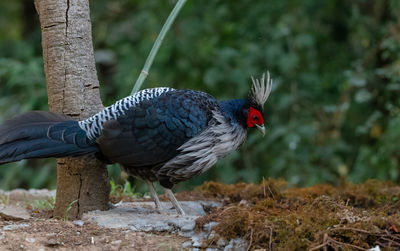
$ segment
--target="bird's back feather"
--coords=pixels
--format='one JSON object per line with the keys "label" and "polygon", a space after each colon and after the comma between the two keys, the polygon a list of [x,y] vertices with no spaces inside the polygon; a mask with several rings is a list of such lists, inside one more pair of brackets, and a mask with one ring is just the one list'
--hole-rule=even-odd
{"label": "bird's back feather", "polygon": [[103,124],[103,129],[101,135],[97,141],[103,155],[111,161],[120,163],[131,168],[141,168],[152,167],[161,165],[175,156],[179,153],[178,148],[190,139],[200,133],[206,128],[211,117],[211,108],[217,105],[215,99],[205,93],[186,90],[175,90],[164,93],[159,96],[152,99],[142,101],[135,106],[126,111],[124,115],[114,120],[110,120]]}

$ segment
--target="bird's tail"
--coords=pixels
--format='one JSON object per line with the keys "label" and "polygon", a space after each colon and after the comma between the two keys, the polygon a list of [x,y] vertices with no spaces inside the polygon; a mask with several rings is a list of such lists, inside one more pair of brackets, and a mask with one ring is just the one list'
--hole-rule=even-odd
{"label": "bird's tail", "polygon": [[41,111],[32,111],[24,114],[4,122],[0,127],[0,164],[17,161],[23,159],[36,158],[57,157],[78,156],[98,152],[97,144],[88,140],[86,136],[86,132],[80,128],[78,122],[72,120],[67,116]]}

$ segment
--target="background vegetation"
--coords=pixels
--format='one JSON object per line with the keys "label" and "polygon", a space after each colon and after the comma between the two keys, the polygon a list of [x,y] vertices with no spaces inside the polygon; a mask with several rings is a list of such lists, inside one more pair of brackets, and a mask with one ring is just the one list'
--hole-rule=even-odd
{"label": "background vegetation", "polygon": [[[224,1],[216,0],[205,3],[201,1],[188,1],[163,44],[144,87],[166,86],[203,90],[220,99],[238,98],[247,95],[250,85],[249,75],[258,76],[266,70],[270,71],[275,81],[273,92],[265,107],[268,134],[263,138],[256,132],[250,130],[247,142],[240,149],[223,160],[205,174],[180,185],[177,189],[188,189],[209,179],[229,183],[240,181],[256,182],[265,177],[281,177],[296,185],[306,186],[318,183],[338,184],[344,181],[359,182],[371,178],[400,182],[400,2],[396,0],[369,1],[365,0],[305,1],[296,0],[276,1],[255,0],[251,1]],[[176,1],[98,0],[91,3],[94,43],[104,105],[109,105],[129,94],[156,37]],[[0,1],[0,120],[34,109],[47,110],[47,100],[40,39],[40,26],[31,0]],[[55,188],[55,160],[30,160],[0,166],[0,188],[7,189],[19,187]],[[119,168],[112,166],[109,173],[117,183],[122,183]]]}

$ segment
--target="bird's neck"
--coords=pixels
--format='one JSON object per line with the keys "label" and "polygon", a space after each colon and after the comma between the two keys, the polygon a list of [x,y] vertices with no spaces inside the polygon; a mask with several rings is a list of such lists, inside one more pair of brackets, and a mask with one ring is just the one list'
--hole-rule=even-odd
{"label": "bird's neck", "polygon": [[235,100],[219,101],[219,105],[225,116],[230,119],[232,123],[237,123],[245,128],[246,128],[247,112],[248,112],[249,104],[247,100],[245,99],[233,99]]}

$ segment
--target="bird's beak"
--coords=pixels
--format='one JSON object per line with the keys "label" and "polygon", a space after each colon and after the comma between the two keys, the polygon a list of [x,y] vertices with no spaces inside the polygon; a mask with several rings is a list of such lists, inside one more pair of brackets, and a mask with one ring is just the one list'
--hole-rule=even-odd
{"label": "bird's beak", "polygon": [[255,124],[255,125],[260,132],[261,132],[263,137],[265,136],[265,129],[264,124],[262,125]]}

